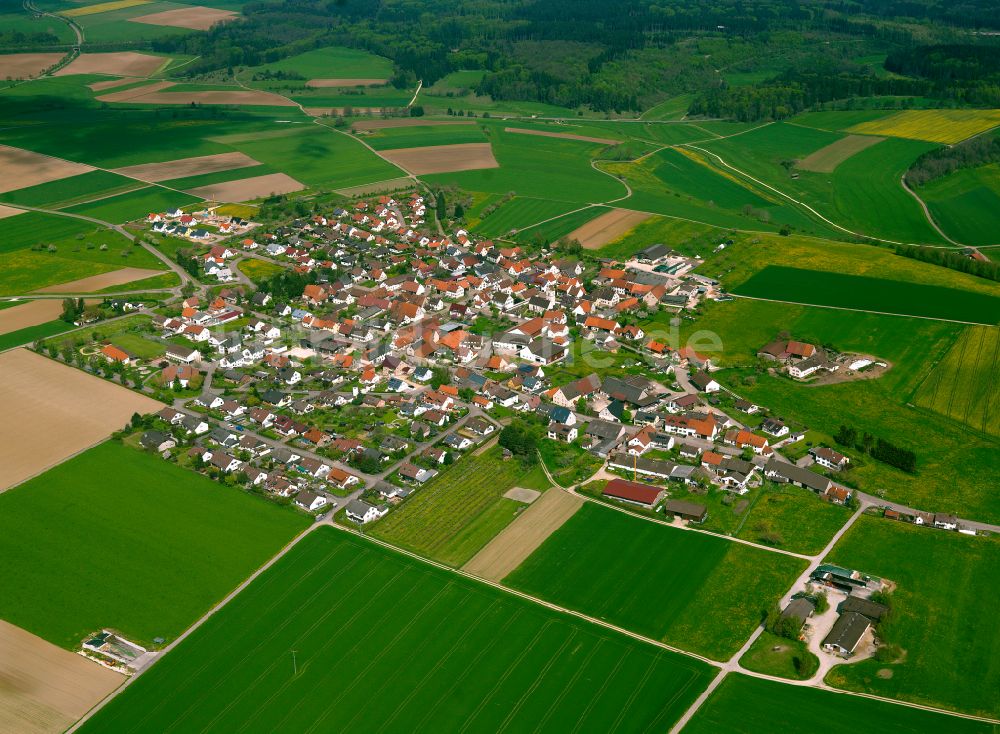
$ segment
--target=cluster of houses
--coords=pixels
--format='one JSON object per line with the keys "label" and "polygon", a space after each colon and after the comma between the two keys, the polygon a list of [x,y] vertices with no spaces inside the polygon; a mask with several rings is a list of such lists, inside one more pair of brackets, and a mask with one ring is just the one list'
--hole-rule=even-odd
{"label": "cluster of houses", "polygon": [[245,234],[258,225],[244,218],[221,215],[217,214],[214,208],[190,212],[186,212],[179,208],[174,208],[163,212],[155,212],[147,214],[146,221],[154,233],[186,240],[196,244],[214,243],[234,235]]}

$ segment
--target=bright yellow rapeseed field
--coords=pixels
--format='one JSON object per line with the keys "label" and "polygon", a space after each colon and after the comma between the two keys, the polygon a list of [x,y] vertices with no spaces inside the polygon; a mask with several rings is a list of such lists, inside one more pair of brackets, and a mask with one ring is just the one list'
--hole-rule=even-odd
{"label": "bright yellow rapeseed field", "polygon": [[105,2],[64,11],[60,14],[67,17],[77,17],[107,12],[151,3],[153,0],[113,0],[109,2]]}
{"label": "bright yellow rapeseed field", "polygon": [[949,144],[956,143],[1000,125],[1000,110],[996,109],[986,110],[912,110],[900,112],[887,117],[858,124],[848,129],[848,132],[876,135],[883,135]]}

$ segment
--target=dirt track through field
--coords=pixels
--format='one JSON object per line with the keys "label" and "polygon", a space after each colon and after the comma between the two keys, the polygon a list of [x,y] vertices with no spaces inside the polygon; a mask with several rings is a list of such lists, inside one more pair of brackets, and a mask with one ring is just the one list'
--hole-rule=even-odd
{"label": "dirt track through field", "polygon": [[571,232],[567,237],[578,240],[585,249],[597,249],[614,240],[650,217],[650,214],[615,208]]}
{"label": "dirt track through field", "polygon": [[0,423],[0,491],[26,480],[105,439],[128,422],[134,413],[152,413],[163,407],[161,403],[110,382],[21,348],[0,354],[0,400],[6,419]]}
{"label": "dirt track through field", "polygon": [[6,192],[82,174],[95,170],[90,166],[51,157],[30,151],[4,145],[0,145],[0,193]]}
{"label": "dirt track through field", "polygon": [[169,271],[140,268],[123,268],[105,273],[38,289],[35,293],[88,293],[163,274]]}
{"label": "dirt track through field", "polygon": [[465,564],[463,571],[494,581],[500,581],[514,570],[538,548],[551,534],[557,530],[582,506],[584,501],[577,496],[556,488],[550,488],[514,521]]}
{"label": "dirt track through field", "polygon": [[128,76],[145,77],[154,73],[168,62],[167,58],[148,54],[133,52],[113,52],[111,53],[83,53],[69,64],[56,72],[56,76],[76,74],[106,74],[118,76]]}
{"label": "dirt track through field", "polygon": [[415,175],[493,168],[500,166],[494,157],[489,143],[470,143],[464,144],[421,147],[379,151],[381,156],[399,165],[411,173]]}
{"label": "dirt track through field", "polygon": [[236,18],[238,14],[233,11],[223,10],[202,6],[192,6],[185,8],[181,8],[129,18],[129,21],[143,24],[183,28],[193,30],[209,30],[215,23],[227,21]]}
{"label": "dirt track through field", "polygon": [[814,172],[833,172],[837,166],[855,154],[883,141],[884,137],[857,135],[849,135],[812,153],[798,162],[795,166],[802,170]]}
{"label": "dirt track through field", "polygon": [[17,54],[8,54],[0,55],[0,79],[24,79],[36,76],[57,63],[63,58],[63,54],[57,53],[21,53]]}
{"label": "dirt track through field", "polygon": [[301,190],[307,187],[284,173],[277,173],[220,183],[188,190],[187,193],[209,200],[232,203],[242,202],[264,197],[274,194],[283,194]]}
{"label": "dirt track through field", "polygon": [[507,127],[504,132],[538,136],[573,140],[596,143],[604,145],[616,145],[623,141],[613,139],[585,136],[573,134],[518,128]]}
{"label": "dirt track through field", "polygon": [[148,182],[157,182],[260,165],[258,161],[240,152],[227,153],[186,158],[163,162],[135,165],[111,170],[115,173]]}
{"label": "dirt track through field", "polygon": [[323,79],[321,78],[308,80],[305,86],[313,88],[334,88],[364,86],[376,86],[385,85],[389,79],[380,78],[330,79]]}
{"label": "dirt track through field", "polygon": [[0,620],[0,731],[21,734],[55,734],[62,732],[126,680],[124,676],[72,652],[63,649],[18,627]]}

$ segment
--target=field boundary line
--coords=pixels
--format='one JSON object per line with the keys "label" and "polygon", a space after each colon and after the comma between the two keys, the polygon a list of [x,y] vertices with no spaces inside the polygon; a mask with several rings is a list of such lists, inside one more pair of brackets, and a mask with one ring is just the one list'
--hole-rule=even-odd
{"label": "field boundary line", "polygon": [[731,293],[732,297],[751,300],[828,309],[884,315],[960,324],[970,326],[982,326],[996,328],[998,325],[979,322],[973,322],[947,318],[898,313],[830,305],[805,303],[796,301],[750,296]]}
{"label": "field boundary line", "polygon": [[933,217],[925,201],[912,189],[907,185],[905,172],[900,178],[900,183],[902,187],[909,195],[915,199],[920,206],[926,219],[933,228],[947,241],[957,246],[963,246],[946,234]]}

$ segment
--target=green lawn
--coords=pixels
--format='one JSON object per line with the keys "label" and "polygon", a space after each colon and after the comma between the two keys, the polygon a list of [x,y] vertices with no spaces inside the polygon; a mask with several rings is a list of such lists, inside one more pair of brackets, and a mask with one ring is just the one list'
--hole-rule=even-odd
{"label": "green lawn", "polygon": [[733,290],[735,294],[797,303],[884,312],[903,315],[966,321],[992,325],[1000,322],[1000,295],[987,295],[948,288],[887,279],[769,265]]}
{"label": "green lawn", "polygon": [[0,495],[0,552],[6,571],[0,575],[0,617],[61,646],[74,649],[86,635],[103,627],[116,629],[129,638],[146,645],[159,635],[171,642],[198,617],[268,559],[307,524],[302,515],[223,486],[160,459],[111,441],[100,445]]}
{"label": "green lawn", "polygon": [[559,441],[545,439],[539,442],[539,451],[548,469],[558,484],[565,487],[569,487],[590,477],[601,468],[603,462],[597,457],[584,449],[578,443],[569,444]]}
{"label": "green lawn", "polygon": [[789,685],[731,673],[711,695],[684,729],[687,734],[742,734],[746,732],[766,732],[770,734],[799,734],[805,726],[814,734],[841,734],[847,722],[864,722],[865,729],[886,734],[993,734],[995,729],[992,725],[869,699],[844,695],[807,687]]}
{"label": "green lawn", "polygon": [[568,722],[581,722],[587,731],[667,731],[706,686],[713,671],[701,662],[665,651],[442,570],[348,534],[320,527],[84,726],[84,733],[217,729],[221,731],[520,731],[565,732]]}
{"label": "green lawn", "polygon": [[[906,651],[901,662],[888,663],[871,660],[832,669],[826,678],[832,685],[1000,719],[1000,633],[993,617],[981,607],[991,585],[1000,575],[1000,539],[971,537],[866,516],[860,520],[830,553],[829,561],[887,579],[896,584],[890,618],[880,627],[883,638]],[[877,675],[883,669],[891,671],[891,677]]]}
{"label": "green lawn", "polygon": [[702,534],[666,527],[588,502],[505,580],[505,584],[675,645],[720,660],[727,659],[743,644],[769,608],[780,598],[805,566],[805,561]]}
{"label": "green lawn", "polygon": [[807,647],[804,642],[777,636],[765,630],[740,659],[740,665],[748,670],[774,676],[796,680],[803,680],[812,677],[819,668],[819,660]]}
{"label": "green lawn", "polygon": [[502,461],[500,448],[495,446],[480,455],[465,457],[420,488],[402,505],[372,527],[371,534],[395,545],[453,566],[461,566],[512,520],[525,505],[502,497],[527,472],[517,460]]}
{"label": "green lawn", "polygon": [[245,275],[255,282],[261,282],[285,270],[282,266],[271,262],[249,258],[244,258],[237,266]]}

